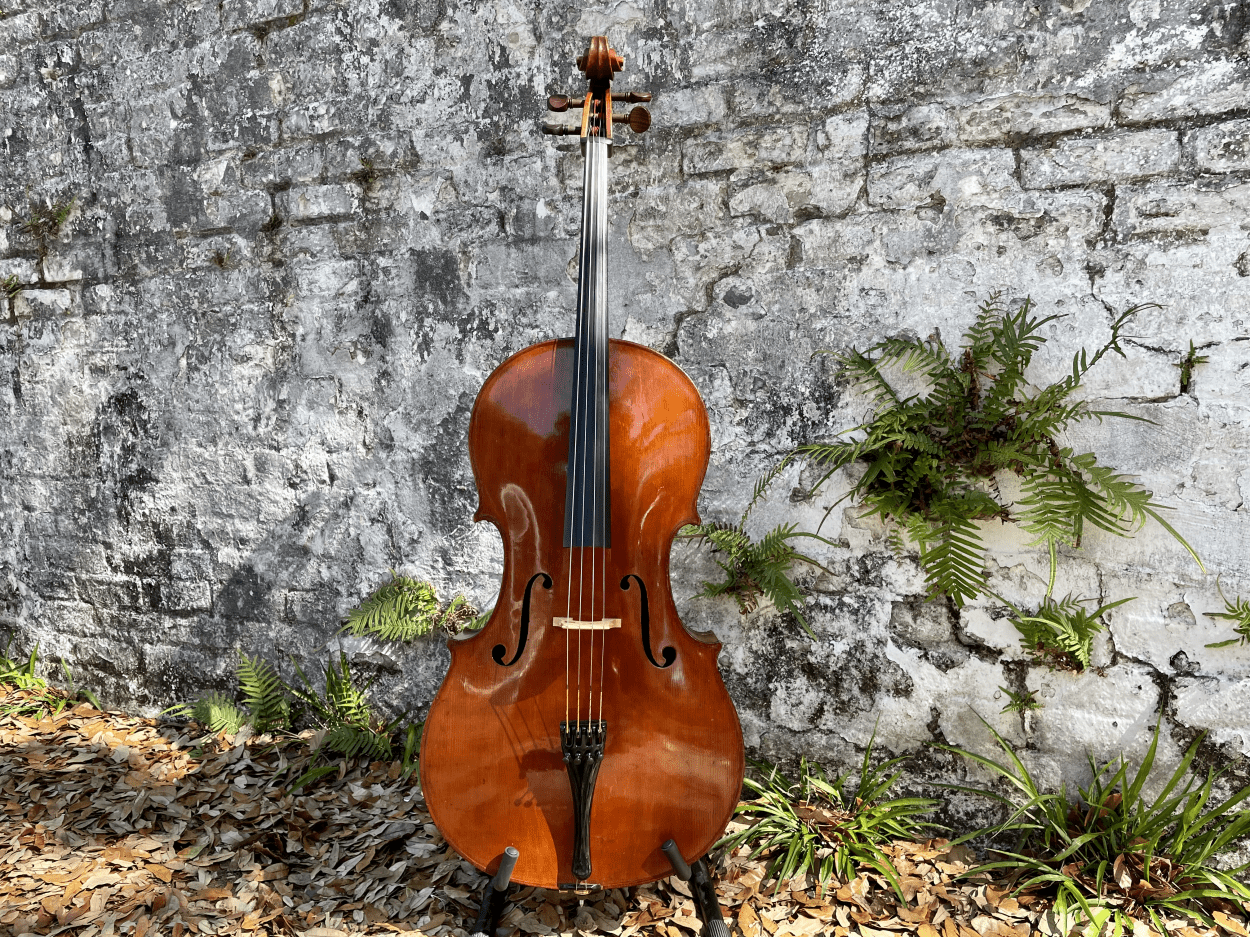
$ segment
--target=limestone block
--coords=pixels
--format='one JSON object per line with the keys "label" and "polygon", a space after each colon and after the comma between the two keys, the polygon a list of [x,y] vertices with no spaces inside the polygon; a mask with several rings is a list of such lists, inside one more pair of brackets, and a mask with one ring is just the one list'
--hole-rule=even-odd
{"label": "limestone block", "polygon": [[1229,746],[1243,755],[1250,755],[1250,728],[1247,724],[1245,716],[1250,709],[1250,678],[1245,676],[1229,678],[1203,676],[1177,678],[1175,694],[1176,718],[1186,726],[1209,730],[1212,742]]}
{"label": "limestone block", "polygon": [[268,193],[251,191],[234,191],[226,195],[216,196],[210,195],[205,198],[203,209],[204,226],[209,229],[218,229],[222,228],[254,233],[271,218],[272,206]]}
{"label": "limestone block", "polygon": [[839,108],[858,101],[864,86],[864,68],[862,63],[848,61],[839,63],[828,69],[804,75],[802,85],[797,87],[792,83],[768,82],[749,74],[729,83],[730,112],[745,118],[761,118],[772,120],[779,115],[811,115],[814,100],[821,109]]}
{"label": "limestone block", "polygon": [[1241,222],[1250,210],[1250,185],[1245,184],[1215,189],[1199,187],[1193,183],[1118,187],[1112,223],[1119,239],[1162,236],[1177,238],[1204,238],[1214,229],[1223,227],[1239,234]]}
{"label": "limestone block", "polygon": [[32,10],[26,12],[11,14],[0,21],[0,48],[13,49],[26,45],[39,39],[41,32],[40,14],[36,11]]}
{"label": "limestone block", "polygon": [[1043,188],[1052,186],[1127,181],[1173,171],[1179,167],[1180,147],[1176,132],[1161,129],[1084,135],[1065,138],[1046,148],[1021,150],[1021,176],[1025,187]]}
{"label": "limestone block", "polygon": [[276,150],[263,152],[249,158],[244,158],[241,164],[241,177],[245,185],[257,188],[266,188],[287,184],[306,185],[319,179],[323,170],[323,156],[321,147],[313,144],[305,144]]}
{"label": "limestone block", "polygon": [[1198,169],[1210,172],[1231,172],[1250,168],[1250,119],[1240,119],[1212,125],[1188,132],[1184,137],[1185,147]]}
{"label": "limestone block", "polygon": [[757,215],[774,222],[784,222],[792,220],[792,213],[785,191],[779,184],[763,183],[748,187],[731,197],[729,203],[730,213],[735,216],[750,215]]}
{"label": "limestone block", "polygon": [[892,155],[946,147],[955,141],[955,121],[949,109],[941,104],[924,104],[901,109],[879,109],[872,124],[870,148],[872,155]]}
{"label": "limestone block", "polygon": [[276,196],[280,212],[292,225],[307,224],[350,217],[359,205],[360,191],[358,186],[347,184],[297,186]]}
{"label": "limestone block", "polygon": [[995,649],[1001,653],[1004,659],[1011,660],[1027,659],[1029,655],[1022,645],[1020,632],[1011,624],[1009,619],[999,611],[997,615],[991,614],[988,608],[973,606],[965,606],[960,615],[961,630],[966,640],[970,639],[983,646]]}
{"label": "limestone block", "polygon": [[31,284],[37,280],[36,263],[33,259],[26,257],[12,257],[8,258],[0,258],[0,282],[14,276],[18,284]]}
{"label": "limestone block", "polygon": [[965,144],[992,143],[1011,137],[1046,134],[1107,127],[1111,121],[1111,108],[1109,104],[1072,94],[1055,96],[1015,93],[1001,97],[969,103],[957,109],[960,141]]}
{"label": "limestone block", "polygon": [[664,127],[680,127],[719,123],[725,118],[728,111],[726,99],[730,89],[723,82],[665,90],[662,100],[662,118]]}
{"label": "limestone block", "polygon": [[78,576],[79,591],[83,601],[100,608],[132,608],[147,604],[142,586],[137,578],[120,576],[109,577],[97,576]]}
{"label": "limestone block", "polygon": [[[775,172],[762,177],[755,173],[736,173],[731,179],[730,213],[735,216],[751,214],[779,223],[793,221],[795,217],[843,213],[854,204],[863,184],[865,174],[860,163],[838,162],[832,164],[817,161],[802,171]],[[747,184],[743,187],[740,175],[744,176]]]}
{"label": "limestone block", "polygon": [[1225,59],[1205,62],[1200,66],[1178,75],[1174,74],[1162,84],[1156,82],[1131,84],[1126,87],[1117,110],[1121,121],[1134,123],[1223,113],[1241,108],[1250,97],[1250,81],[1244,75],[1244,66],[1234,60]]}
{"label": "limestone block", "polygon": [[869,204],[875,208],[906,209],[932,205],[938,212],[948,205],[961,208],[970,206],[1013,207],[1025,205],[1025,198],[1014,178],[1015,160],[1010,150],[968,150],[953,149],[940,152],[893,157],[871,165],[868,175]]}
{"label": "limestone block", "polygon": [[15,81],[19,67],[18,58],[10,54],[0,54],[0,88],[6,88],[11,86]]}
{"label": "limestone block", "polygon": [[13,312],[16,318],[30,318],[41,319],[61,317],[71,312],[75,306],[73,291],[66,289],[22,289],[13,299]]}
{"label": "limestone block", "polygon": [[206,581],[174,581],[160,584],[160,598],[161,606],[171,611],[185,612],[196,611],[206,611],[211,609],[211,584]]}
{"label": "limestone block", "polygon": [[759,168],[770,164],[779,165],[791,164],[800,161],[808,147],[808,127],[801,125],[787,126],[779,125],[767,130],[743,133],[726,137],[705,138],[686,143],[682,147],[682,168],[684,172],[694,175],[746,167]]}
{"label": "limestone block", "polygon": [[78,282],[84,279],[94,280],[104,276],[104,262],[100,243],[94,239],[79,237],[75,237],[67,243],[62,241],[49,245],[41,266],[44,281],[49,284]]}
{"label": "limestone block", "polygon": [[48,35],[57,35],[84,32],[102,23],[105,19],[104,4],[103,0],[86,0],[86,2],[48,8],[44,13],[43,34]]}
{"label": "limestone block", "polygon": [[655,186],[643,191],[634,202],[628,225],[628,237],[631,245],[645,257],[667,244],[677,235],[696,235],[700,230],[716,228],[726,216],[726,202],[725,187],[721,182],[712,180],[694,180],[686,184]]}
{"label": "limestone block", "polygon": [[228,30],[234,30],[302,15],[304,11],[304,0],[224,0],[221,9],[223,27]]}
{"label": "limestone block", "polygon": [[[1054,789],[1059,781],[1088,783],[1088,767],[1080,764],[1081,756],[1088,753],[1101,763],[1124,754],[1131,760],[1141,758],[1149,746],[1159,704],[1159,692],[1148,667],[1137,664],[1119,664],[1102,674],[1091,671],[1077,674],[1066,671],[1031,668],[1026,681],[1044,707],[1033,714],[1036,748],[1052,754],[1039,781]],[[1174,746],[1161,739],[1157,760],[1158,770],[1165,771],[1180,759]]]}

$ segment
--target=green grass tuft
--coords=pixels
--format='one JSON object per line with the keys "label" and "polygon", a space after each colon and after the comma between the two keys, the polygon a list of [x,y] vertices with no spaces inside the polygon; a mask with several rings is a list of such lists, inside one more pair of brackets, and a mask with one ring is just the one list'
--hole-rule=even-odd
{"label": "green grass tuft", "polygon": [[751,820],[750,826],[721,840],[717,847],[732,849],[745,844],[752,845],[751,859],[765,853],[772,857],[765,877],[776,879],[778,888],[791,878],[808,874],[818,882],[822,893],[833,877],[848,883],[862,864],[881,872],[902,898],[896,870],[881,846],[897,839],[917,839],[934,825],[921,819],[938,805],[936,801],[922,798],[886,798],[902,771],[894,770],[905,758],[894,758],[872,768],[870,742],[857,773],[851,771],[831,781],[819,766],[802,759],[797,780],[792,782],[768,762],[752,762],[761,775],[760,782],[748,777],[743,783],[755,796],[737,807],[737,816]]}
{"label": "green grass tuft", "polygon": [[946,787],[995,800],[1007,809],[1005,821],[962,837],[957,843],[980,837],[1011,837],[1016,843],[1010,850],[991,850],[998,857],[967,873],[989,872],[1012,880],[1015,892],[1041,893],[1054,901],[1056,916],[1080,915],[1098,927],[1109,922],[1115,929],[1132,928],[1134,919],[1147,922],[1163,933],[1163,914],[1180,914],[1213,926],[1210,912],[1221,902],[1250,901],[1250,889],[1237,878],[1250,863],[1231,869],[1220,869],[1215,858],[1250,832],[1250,812],[1240,807],[1250,796],[1250,785],[1217,803],[1211,791],[1220,774],[1211,769],[1204,779],[1188,775],[1203,737],[1193,741],[1157,796],[1148,799],[1143,793],[1154,767],[1159,735],[1158,725],[1142,764],[1133,772],[1122,758],[1100,767],[1090,758],[1092,782],[1071,799],[1063,787],[1058,793],[1043,793],[1010,744],[982,719],[1005,756],[1004,763],[956,747],[935,745],[970,759],[1005,781],[1011,791],[1007,797],[988,789],[950,785]]}

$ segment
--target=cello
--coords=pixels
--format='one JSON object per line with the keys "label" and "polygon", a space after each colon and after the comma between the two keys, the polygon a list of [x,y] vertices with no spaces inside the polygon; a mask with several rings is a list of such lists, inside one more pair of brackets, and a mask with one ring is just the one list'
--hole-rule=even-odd
{"label": "cello", "polygon": [[[609,338],[607,262],[607,165],[614,121],[642,133],[651,121],[645,108],[614,116],[610,82],[624,62],[601,35],[577,61],[589,84],[582,99],[549,98],[551,110],[581,107],[580,126],[546,125],[545,133],[578,133],[585,160],[575,337],[537,343],[514,354],[488,375],[469,418],[468,449],[480,500],[474,519],[494,523],[503,539],[504,563],[499,597],[487,624],[473,636],[450,640],[451,664],[426,718],[420,754],[421,786],[432,819],[450,845],[473,865],[487,873],[515,863],[511,878],[523,885],[581,891],[646,884],[698,862],[723,832],[741,793],[745,758],[739,720],[716,665],[720,645],[712,634],[690,632],[678,618],[668,579],[670,545],[681,525],[698,522],[696,502],[711,451],[707,413],[693,382],[666,357],[640,344]],[[650,100],[646,93],[628,93],[625,102]]]}

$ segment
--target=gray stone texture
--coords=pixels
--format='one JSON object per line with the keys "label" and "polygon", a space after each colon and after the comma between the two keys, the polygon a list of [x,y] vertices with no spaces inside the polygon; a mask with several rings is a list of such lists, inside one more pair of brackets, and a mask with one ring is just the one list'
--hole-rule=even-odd
{"label": "gray stone texture", "polygon": [[[706,550],[681,541],[672,548],[674,591],[687,624],[720,636],[723,668],[753,754],[849,762],[874,734],[882,750],[918,753],[916,772],[947,776],[923,743],[938,740],[990,751],[978,714],[1023,746],[1043,779],[1082,778],[1085,753],[1141,752],[1160,706],[1168,761],[1195,729],[1212,730],[1212,758],[1249,755],[1250,647],[1207,648],[1230,634],[1216,590],[1250,595],[1250,235],[1247,18],[1238,4],[866,2],[767,5],[698,0],[586,8],[550,3],[385,0],[13,1],[0,14],[0,278],[15,277],[0,321],[0,624],[110,702],[153,711],[229,682],[237,649],[315,667],[340,646],[371,675],[387,708],[423,713],[449,661],[440,638],[400,648],[336,636],[342,614],[397,568],[489,607],[501,575],[503,549],[493,528],[471,522],[476,498],[464,443],[470,408],[485,376],[518,348],[572,331],[581,170],[577,144],[538,134],[547,94],[579,91],[572,64],[591,34],[606,31],[628,62],[617,84],[653,91],[654,130],[617,147],[611,166],[613,333],[668,353],[693,378],[708,404],[715,450],[699,507],[707,520],[735,520],[759,476],[793,446],[853,427],[869,409],[818,350],[862,347],[900,332],[956,339],[992,291],[1059,315],[1033,368],[1039,384],[1065,374],[1076,350],[1103,342],[1114,312],[1145,301],[1124,348],[1089,376],[1089,397],[1154,421],[1081,425],[1069,441],[1142,478],[1206,559],[1207,576],[1156,526],[1127,541],[1092,534],[1062,562],[1057,593],[1137,600],[1114,611],[1090,674],[1053,673],[1031,664],[992,599],[958,610],[928,602],[914,556],[891,553],[884,529],[840,505],[822,529],[839,547],[812,546],[824,569],[799,569],[816,641],[766,607],[741,617],[732,601],[695,596],[717,569]],[[1007,599],[1035,604],[1045,587],[1045,561],[1017,529],[988,523],[991,586]],[[812,472],[792,466],[752,516],[755,534],[783,521],[814,528],[850,483],[842,476],[812,498]],[[1004,687],[1036,690],[1045,708],[1026,717],[1001,713]],[[73,205],[59,232],[36,238],[24,222],[49,205]],[[1191,339],[1208,358],[1182,394],[1176,365]]]}

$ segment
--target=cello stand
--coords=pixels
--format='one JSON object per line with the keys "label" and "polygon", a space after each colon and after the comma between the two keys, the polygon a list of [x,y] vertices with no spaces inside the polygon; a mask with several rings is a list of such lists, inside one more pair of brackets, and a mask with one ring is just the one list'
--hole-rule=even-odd
{"label": "cello stand", "polygon": [[480,904],[478,916],[470,932],[471,937],[494,937],[506,904],[512,873],[519,856],[519,851],[510,845],[505,850],[496,873],[484,892]]}
{"label": "cello stand", "polygon": [[714,885],[711,880],[706,858],[699,858],[692,867],[686,863],[673,839],[669,839],[661,847],[671,864],[676,875],[690,885],[691,892],[707,934],[711,937],[730,937],[730,932],[722,916]]}

